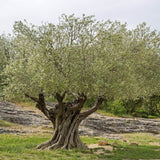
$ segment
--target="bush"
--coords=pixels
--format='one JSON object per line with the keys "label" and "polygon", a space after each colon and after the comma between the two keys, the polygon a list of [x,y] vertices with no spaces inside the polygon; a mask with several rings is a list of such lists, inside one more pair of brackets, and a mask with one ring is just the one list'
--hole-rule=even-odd
{"label": "bush", "polygon": [[123,105],[123,102],[120,100],[115,100],[112,102],[107,102],[107,106],[106,111],[107,111],[114,114],[119,115],[121,115],[126,114],[126,110]]}
{"label": "bush", "polygon": [[143,108],[139,108],[135,110],[136,111],[131,114],[135,117],[137,117],[148,118],[148,114]]}

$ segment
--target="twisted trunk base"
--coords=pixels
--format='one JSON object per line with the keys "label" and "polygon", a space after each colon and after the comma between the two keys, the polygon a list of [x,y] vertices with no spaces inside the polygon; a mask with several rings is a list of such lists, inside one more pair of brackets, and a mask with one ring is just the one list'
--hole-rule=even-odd
{"label": "twisted trunk base", "polygon": [[92,108],[86,111],[81,113],[81,110],[87,98],[84,94],[82,94],[72,102],[69,102],[63,103],[63,100],[65,96],[66,92],[65,92],[61,95],[58,93],[56,93],[56,96],[58,103],[57,105],[48,108],[46,102],[45,104],[44,94],[42,93],[39,94],[39,98],[31,97],[30,95],[26,94],[25,93],[26,97],[30,98],[36,102],[36,106],[52,123],[54,127],[55,131],[53,136],[51,140],[47,142],[41,144],[36,147],[36,149],[42,149],[40,150],[48,149],[46,150],[57,149],[69,149],[76,148],[87,149],[87,146],[81,141],[79,136],[78,133],[78,128],[81,122],[81,121],[94,112],[100,107],[103,101],[103,97],[98,97],[97,101],[95,103]]}
{"label": "twisted trunk base", "polygon": [[[78,115],[75,119],[74,115],[71,119],[71,117],[69,117],[65,120],[64,120],[62,124],[57,127],[52,138],[52,139],[47,142],[41,144],[36,147],[36,149],[44,150],[61,149],[67,149],[80,148],[85,150],[89,148],[81,141],[81,140],[78,133],[78,128],[81,121],[78,117],[80,116]],[[74,121],[73,119],[74,117]]]}

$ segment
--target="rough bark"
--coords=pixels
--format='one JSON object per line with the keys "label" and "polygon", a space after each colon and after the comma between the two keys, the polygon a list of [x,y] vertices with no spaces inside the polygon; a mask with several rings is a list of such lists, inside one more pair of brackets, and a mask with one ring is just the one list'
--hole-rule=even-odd
{"label": "rough bark", "polygon": [[52,139],[47,142],[41,144],[36,147],[38,149],[50,149],[48,150],[54,149],[58,149],[62,148],[63,149],[67,149],[78,148],[87,149],[87,146],[81,141],[78,133],[78,129],[81,122],[84,119],[89,115],[94,112],[99,108],[103,101],[103,98],[99,97],[92,108],[91,109],[87,111],[82,113],[80,112],[86,100],[86,96],[83,94],[79,95],[77,99],[72,102],[68,102],[64,103],[63,100],[65,96],[65,92],[62,96],[58,93],[56,93],[56,97],[58,102],[58,104],[53,108],[48,109],[45,102],[44,96],[41,92],[41,94],[39,94],[39,98],[35,98],[30,96],[26,94],[26,96],[37,102],[36,106],[53,124],[55,130]]}

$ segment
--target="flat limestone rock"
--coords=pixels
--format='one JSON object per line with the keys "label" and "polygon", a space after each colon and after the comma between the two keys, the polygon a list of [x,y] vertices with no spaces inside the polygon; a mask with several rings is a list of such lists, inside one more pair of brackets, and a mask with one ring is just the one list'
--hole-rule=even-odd
{"label": "flat limestone rock", "polygon": [[113,151],[113,146],[108,145],[106,146],[100,146],[97,144],[89,144],[88,147],[90,149],[100,148],[104,148],[104,149],[109,151]]}
{"label": "flat limestone rock", "polygon": [[[143,118],[121,118],[104,116],[97,113],[94,113],[88,117],[83,121],[82,120],[81,126],[83,129],[81,130],[80,128],[80,133],[83,132],[87,135],[87,132],[89,132],[89,135],[95,136],[98,134],[102,135],[111,134],[131,133],[136,132],[145,132],[157,134],[160,133],[160,120],[151,119]],[[94,130],[95,132],[92,131]]]}
{"label": "flat limestone rock", "polygon": [[19,106],[17,106],[12,103],[4,101],[0,101],[0,119],[14,123],[20,124],[26,126],[37,126],[46,125],[50,123],[50,121],[46,119],[46,118],[39,114],[38,114],[34,111],[30,110],[26,110]]}
{"label": "flat limestone rock", "polygon": [[[88,117],[84,120],[82,122],[80,125],[79,130],[79,134],[85,136],[83,135],[90,136],[99,136],[104,137],[108,139],[119,139],[123,138],[118,134],[125,133],[142,132],[146,132],[155,134],[156,133],[158,137],[160,133],[160,120],[151,119],[139,118],[121,118],[104,116],[97,113],[93,113]],[[45,118],[44,116],[39,114],[32,110],[27,110],[19,106],[17,106],[12,103],[4,101],[0,101],[0,119],[14,123],[20,124],[26,126],[37,126],[35,127],[42,126],[46,126],[50,125],[50,121]]]}
{"label": "flat limestone rock", "polygon": [[19,134],[17,133],[23,134],[28,132],[24,131],[20,130],[22,131],[15,129],[1,128],[0,126],[0,134],[11,134],[9,133],[15,134]]}

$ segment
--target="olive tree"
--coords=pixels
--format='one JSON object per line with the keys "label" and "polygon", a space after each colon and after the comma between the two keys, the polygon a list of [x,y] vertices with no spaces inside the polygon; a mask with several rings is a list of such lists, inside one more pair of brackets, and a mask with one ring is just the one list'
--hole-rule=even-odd
{"label": "olive tree", "polygon": [[11,37],[9,36],[7,36],[3,34],[4,35],[0,35],[0,96],[2,96],[2,93],[3,87],[5,84],[4,79],[5,81],[5,76],[3,75],[3,71],[5,67],[8,63],[11,57],[12,57],[11,46]]}
{"label": "olive tree", "polygon": [[[145,65],[148,61],[150,67],[150,62],[147,58],[151,54],[150,51],[154,50],[155,46],[152,46],[150,50],[143,53],[137,52],[135,48],[131,51],[131,46],[135,41],[132,37],[132,32],[126,29],[126,25],[116,21],[114,22],[109,21],[103,22],[96,21],[93,16],[87,16],[83,15],[81,18],[73,16],[62,15],[59,19],[59,23],[56,25],[49,23],[45,23],[40,26],[35,26],[26,22],[17,21],[14,25],[14,39],[12,43],[14,44],[13,50],[15,51],[15,56],[5,70],[5,74],[9,77],[6,82],[10,84],[4,89],[6,93],[10,98],[11,96],[20,97],[24,95],[36,102],[36,107],[52,122],[54,129],[54,133],[52,139],[44,143],[37,146],[37,149],[47,149],[62,148],[66,149],[77,148],[81,148],[86,149],[87,147],[80,139],[78,133],[78,128],[82,120],[98,109],[101,105],[105,97],[117,98],[121,99],[134,98],[147,95],[150,89],[152,93],[155,92],[154,87],[143,87],[144,83],[147,85],[151,83],[151,79],[147,79],[147,77],[140,73],[143,68],[141,68],[140,58],[145,60]],[[57,100],[57,105],[53,106],[48,106],[45,99],[45,95],[54,95]],[[96,99],[94,105],[88,110],[82,111],[84,104],[88,98]],[[140,63],[138,75],[136,72],[135,63]],[[157,73],[154,74],[156,78],[152,77],[152,80],[157,80]],[[153,69],[148,67],[147,70],[152,73]],[[65,98],[68,96],[72,97],[70,101]],[[154,67],[159,67],[156,63]],[[139,61],[137,62],[136,55]],[[155,54],[157,57],[157,51]],[[140,78],[140,84],[138,78]],[[138,44],[139,40],[136,41]]]}

